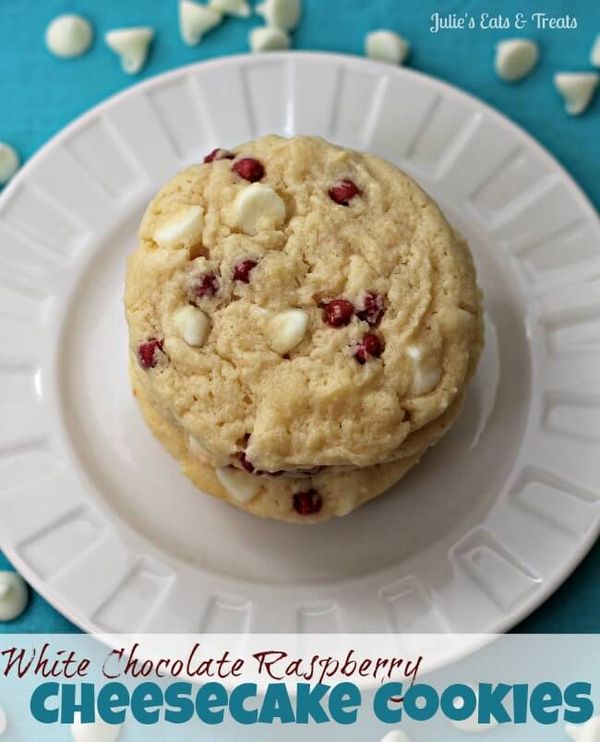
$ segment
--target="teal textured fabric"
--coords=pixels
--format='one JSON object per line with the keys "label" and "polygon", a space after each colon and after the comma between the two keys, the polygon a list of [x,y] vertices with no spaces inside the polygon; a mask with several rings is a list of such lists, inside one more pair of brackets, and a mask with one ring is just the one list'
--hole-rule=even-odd
{"label": "teal textured fabric", "polygon": [[[589,70],[589,48],[600,31],[600,3],[596,0],[546,0],[542,3],[520,0],[489,3],[484,0],[421,0],[304,0],[305,14],[293,40],[294,48],[361,54],[366,32],[380,28],[394,28],[413,43],[409,66],[445,80],[483,99],[519,124],[554,154],[584,189],[597,208],[600,203],[600,94],[586,115],[576,119],[568,117],[552,84],[552,74],[559,70]],[[2,0],[0,7],[0,89],[3,104],[0,119],[0,141],[8,141],[27,158],[71,120],[106,97],[148,77],[183,64],[248,51],[247,34],[261,19],[230,19],[208,35],[197,49],[184,46],[177,33],[176,0],[149,3],[145,0],[48,0],[30,4],[19,0]],[[596,547],[575,574],[545,605],[519,627],[522,631],[551,632],[584,632],[600,630],[597,607],[600,603],[600,547]],[[43,42],[45,26],[55,15],[66,12],[78,12],[90,18],[96,28],[96,41],[89,54],[78,60],[58,60],[48,55]],[[117,60],[101,39],[108,29],[128,25],[152,25],[157,33],[147,68],[139,75],[130,77],[122,73]],[[541,44],[542,60],[532,75],[520,83],[511,86],[498,80],[493,71],[494,44],[499,39],[514,36],[534,38]],[[26,613],[17,621],[0,625],[0,632],[64,632],[77,630],[35,594]],[[476,29],[432,31],[432,13],[475,19]],[[535,11],[576,20],[576,29],[538,29],[531,16]],[[481,14],[490,12],[503,18],[486,25],[513,23],[517,12],[529,19],[525,29],[480,28]],[[0,570],[9,566],[0,553]]]}

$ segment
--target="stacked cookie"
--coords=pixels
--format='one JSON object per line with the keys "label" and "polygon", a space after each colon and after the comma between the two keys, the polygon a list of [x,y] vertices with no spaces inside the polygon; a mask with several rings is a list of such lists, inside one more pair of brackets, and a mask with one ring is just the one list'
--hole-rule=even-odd
{"label": "stacked cookie", "polygon": [[480,299],[468,246],[452,229],[431,199],[406,175],[385,161],[307,137],[284,139],[271,135],[232,150],[217,149],[170,181],[151,202],[142,221],[139,246],[128,261],[125,301],[130,340],[131,376],[135,393],[148,424],[197,487],[256,515],[297,522],[313,522],[348,513],[397,482],[450,427],[460,412],[466,383],[473,374],[483,341]]}

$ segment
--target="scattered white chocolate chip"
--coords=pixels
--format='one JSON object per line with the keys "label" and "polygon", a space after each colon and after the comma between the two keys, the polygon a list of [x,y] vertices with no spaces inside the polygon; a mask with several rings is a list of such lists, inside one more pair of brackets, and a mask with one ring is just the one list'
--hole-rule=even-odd
{"label": "scattered white chocolate chip", "polygon": [[556,88],[563,98],[565,102],[565,109],[569,114],[574,116],[579,115],[585,111],[589,106],[593,98],[600,79],[600,74],[593,72],[583,72],[581,73],[557,73],[554,77],[554,83]]}
{"label": "scattered white chocolate chip", "polygon": [[210,7],[223,14],[231,15],[239,17],[249,17],[251,13],[251,10],[247,0],[210,0]]}
{"label": "scattered white chocolate chip", "polygon": [[91,45],[93,38],[93,30],[89,21],[80,15],[72,14],[66,14],[57,17],[51,21],[46,30],[45,41],[47,49],[55,56],[62,58],[72,58],[81,56],[87,52]]}
{"label": "scattered white chocolate chip", "polygon": [[289,35],[284,30],[269,26],[265,27],[259,27],[252,29],[249,35],[249,42],[251,51],[256,53],[289,49],[290,41]]}
{"label": "scattered white chocolate chip", "polygon": [[237,196],[234,205],[237,223],[246,234],[253,235],[262,230],[280,227],[285,220],[286,210],[284,202],[274,189],[269,186],[259,183],[254,183],[240,190]]}
{"label": "scattered white chocolate chip", "polygon": [[14,148],[6,143],[0,142],[0,186],[5,185],[13,176],[19,168],[20,164],[20,160],[18,154]]}
{"label": "scattered white chocolate chip", "polygon": [[227,466],[215,469],[217,478],[231,497],[241,503],[246,503],[252,500],[258,493],[260,489],[260,482],[258,478],[232,467]]}
{"label": "scattered white chocolate chip", "polygon": [[409,346],[406,352],[413,363],[413,375],[410,390],[413,395],[421,396],[428,393],[434,389],[440,381],[441,375],[441,370],[438,365],[425,358],[422,350],[416,346]]}
{"label": "scattered white chocolate chip", "polygon": [[256,12],[263,17],[268,25],[286,31],[292,30],[298,25],[301,14],[301,4],[300,0],[267,0],[256,7]]}
{"label": "scattered white chocolate chip", "polygon": [[185,342],[189,345],[195,347],[199,347],[203,345],[210,330],[210,321],[206,314],[200,309],[194,306],[188,305],[178,310],[174,316],[174,323]]}
{"label": "scattered white chocolate chip", "polygon": [[165,218],[160,222],[153,235],[154,241],[162,247],[189,246],[197,243],[201,240],[204,223],[204,211],[201,205],[189,205],[181,208],[176,213]]}
{"label": "scattered white chocolate chip", "polygon": [[213,7],[203,6],[192,0],[180,0],[179,7],[179,27],[182,40],[189,46],[195,46],[200,43],[204,35],[217,26],[222,22],[223,18],[222,12]]}
{"label": "scattered white chocolate chip", "polygon": [[2,736],[6,731],[8,727],[8,722],[6,713],[2,707],[0,705],[0,736]]}
{"label": "scattered white chocolate chip", "polygon": [[574,742],[600,742],[600,716],[594,716],[586,722],[582,724],[565,724],[565,731],[569,738]]}
{"label": "scattered white chocolate chip", "polygon": [[109,724],[98,718],[95,722],[89,723],[85,723],[81,722],[80,714],[77,714],[74,722],[70,728],[72,738],[77,742],[116,742],[120,736],[121,726]]}
{"label": "scattered white chocolate chip", "polygon": [[365,53],[369,58],[394,64],[402,64],[408,56],[410,49],[409,43],[401,35],[389,30],[382,29],[368,34],[365,39]]}
{"label": "scattered white chocolate chip", "polygon": [[596,37],[595,41],[591,49],[590,54],[590,62],[592,66],[596,67],[600,67],[600,32]]}
{"label": "scattered white chocolate chip", "polygon": [[308,328],[309,322],[309,317],[307,313],[300,309],[291,309],[275,313],[267,323],[269,342],[273,350],[281,355],[284,355],[298,345],[302,340]]}
{"label": "scattered white chocolate chip", "polygon": [[496,46],[495,69],[498,76],[503,80],[509,82],[515,82],[524,78],[533,70],[539,59],[539,47],[535,42],[527,39],[507,39],[499,42]]}
{"label": "scattered white chocolate chip", "polygon": [[27,585],[23,579],[18,573],[11,571],[0,571],[0,621],[10,621],[15,619],[22,614],[26,607],[28,602],[28,589]]}
{"label": "scattered white chocolate chip", "polygon": [[129,74],[137,74],[144,66],[148,56],[150,44],[154,36],[154,32],[152,28],[148,27],[133,27],[131,28],[115,29],[110,31],[105,34],[105,41],[108,47],[119,56],[123,71]]}
{"label": "scattered white chocolate chip", "polygon": [[410,742],[409,738],[404,732],[399,730],[395,730],[388,733],[382,738],[381,742]]}

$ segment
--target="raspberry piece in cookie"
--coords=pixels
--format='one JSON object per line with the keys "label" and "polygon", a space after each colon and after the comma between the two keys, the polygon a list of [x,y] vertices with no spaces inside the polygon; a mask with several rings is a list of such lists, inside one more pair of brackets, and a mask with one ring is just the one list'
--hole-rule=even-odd
{"label": "raspberry piece in cookie", "polygon": [[138,348],[138,359],[141,367],[146,370],[156,367],[163,353],[163,345],[164,341],[156,338],[151,338],[140,344]]}
{"label": "raspberry piece in cookie", "polygon": [[330,188],[328,192],[331,199],[337,204],[344,206],[349,206],[351,200],[356,196],[361,194],[361,192],[357,185],[352,181],[348,179],[344,179],[335,182]]}
{"label": "raspberry piece in cookie", "polygon": [[318,513],[321,510],[323,503],[321,495],[314,489],[310,489],[304,492],[300,492],[293,495],[293,507],[296,512],[301,515],[310,515]]}
{"label": "raspberry piece in cookie", "polygon": [[264,177],[265,173],[264,165],[256,159],[247,157],[236,161],[232,166],[232,170],[238,174],[242,178],[252,183],[259,181]]}
{"label": "raspberry piece in cookie", "polygon": [[343,299],[336,299],[322,304],[323,312],[323,318],[326,323],[332,327],[338,327],[347,326],[352,319],[354,312],[354,306],[350,301]]}
{"label": "raspberry piece in cookie", "polygon": [[368,333],[363,336],[361,341],[355,350],[354,355],[357,362],[362,365],[366,363],[371,358],[380,357],[384,349],[384,345],[378,336],[372,333]]}
{"label": "raspberry piece in cookie", "polygon": [[257,265],[256,261],[249,259],[245,259],[235,264],[233,271],[233,277],[235,281],[239,281],[248,284],[250,281],[250,273]]}
{"label": "raspberry piece in cookie", "polygon": [[218,293],[220,285],[219,279],[214,272],[210,272],[192,276],[189,283],[191,298],[199,298],[214,297]]}
{"label": "raspberry piece in cookie", "polygon": [[384,300],[382,296],[371,292],[366,292],[363,297],[363,309],[359,310],[357,313],[358,318],[367,322],[370,326],[374,326],[378,325],[384,312]]}

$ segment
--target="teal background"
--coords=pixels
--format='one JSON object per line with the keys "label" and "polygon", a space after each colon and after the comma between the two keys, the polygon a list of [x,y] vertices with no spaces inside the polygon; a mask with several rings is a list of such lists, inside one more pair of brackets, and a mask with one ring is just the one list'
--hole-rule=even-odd
{"label": "teal background", "polygon": [[[596,0],[505,0],[494,3],[483,0],[421,0],[304,0],[305,14],[292,42],[295,48],[361,54],[365,33],[383,27],[398,30],[413,43],[409,66],[445,80],[485,100],[531,133],[570,171],[597,208],[600,202],[600,94],[586,115],[576,119],[567,116],[551,81],[555,70],[589,70],[589,51],[600,26],[600,2]],[[175,0],[39,0],[0,0],[0,140],[13,144],[26,159],[61,128],[92,105],[140,80],[183,64],[248,50],[247,33],[260,19],[230,19],[208,35],[199,47],[190,50],[179,40]],[[598,543],[576,572],[558,592],[518,628],[526,632],[600,632],[600,547]],[[511,18],[519,11],[529,15],[536,11],[577,18],[576,30],[536,30],[530,22],[525,30],[487,30],[430,32],[431,14],[469,13],[478,18],[483,11]],[[56,60],[46,52],[43,42],[45,26],[55,15],[65,12],[79,12],[89,17],[95,25],[97,37],[91,52],[79,60]],[[102,34],[114,27],[141,24],[154,26],[157,34],[148,65],[140,75],[131,78],[121,72],[117,59],[102,43]],[[536,39],[542,48],[542,62],[530,77],[515,86],[498,81],[493,71],[494,41],[517,35]],[[65,632],[77,630],[36,594],[25,614],[15,622],[0,625],[0,632]],[[0,553],[0,570],[11,566]]]}

